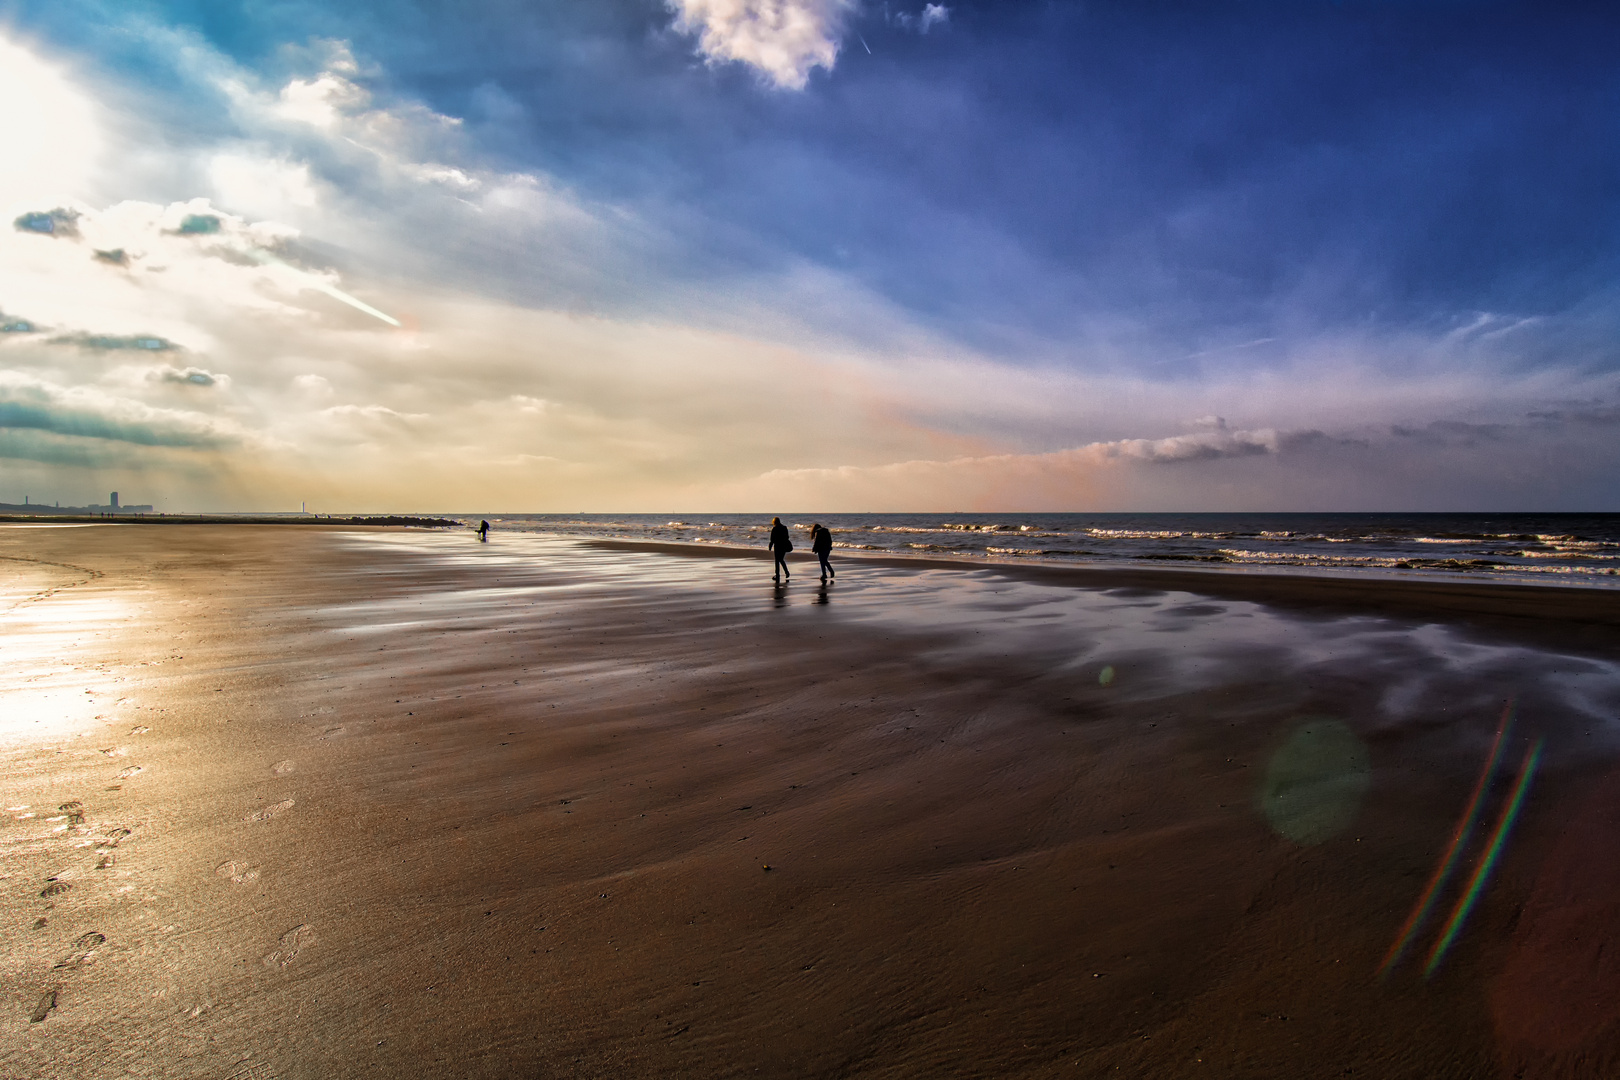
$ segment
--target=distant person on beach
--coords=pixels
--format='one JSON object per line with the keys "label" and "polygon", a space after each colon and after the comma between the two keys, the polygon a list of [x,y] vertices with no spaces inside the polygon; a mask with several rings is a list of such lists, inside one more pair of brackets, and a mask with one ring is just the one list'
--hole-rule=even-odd
{"label": "distant person on beach", "polygon": [[830,531],[817,523],[812,526],[811,549],[818,557],[821,569],[822,581],[827,581],[829,577],[835,577],[835,573],[830,565],[829,558],[832,545]]}
{"label": "distant person on beach", "polygon": [[773,517],[768,546],[774,553],[773,579],[779,581],[790,577],[785,561],[785,555],[793,549],[787,526],[782,524],[779,517]]}
{"label": "distant person on beach", "polygon": [[481,520],[477,530],[478,535],[481,542],[487,542],[487,537],[490,527],[487,520]]}

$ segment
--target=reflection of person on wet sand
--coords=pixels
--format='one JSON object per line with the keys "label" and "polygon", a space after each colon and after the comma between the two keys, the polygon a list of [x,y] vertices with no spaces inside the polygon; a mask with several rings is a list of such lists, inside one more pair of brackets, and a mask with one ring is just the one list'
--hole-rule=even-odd
{"label": "reflection of person on wet sand", "polygon": [[479,525],[476,531],[481,542],[487,542],[487,537],[490,527],[487,520],[481,520]]}
{"label": "reflection of person on wet sand", "polygon": [[781,581],[790,577],[785,561],[785,555],[793,549],[787,526],[782,524],[779,517],[773,517],[768,544],[768,549],[774,552],[773,580]]}
{"label": "reflection of person on wet sand", "polygon": [[829,558],[832,545],[830,531],[817,523],[812,526],[811,550],[817,555],[820,562],[822,581],[827,581],[829,577],[836,577],[834,572],[830,565]]}

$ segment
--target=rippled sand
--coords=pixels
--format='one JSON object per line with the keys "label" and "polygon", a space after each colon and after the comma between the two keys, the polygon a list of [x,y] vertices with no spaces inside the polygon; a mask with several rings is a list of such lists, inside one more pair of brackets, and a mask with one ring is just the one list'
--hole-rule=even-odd
{"label": "rippled sand", "polygon": [[[1615,875],[1620,596],[1488,587],[1447,594],[1287,579],[1137,573],[1080,576],[844,559],[828,589],[800,562],[788,588],[772,588],[767,561],[512,537],[280,527],[0,528],[0,897],[0,1075],[223,1077],[472,1076],[1088,1076],[1373,1077],[1610,1076],[1620,1055],[1620,875]],[[1389,954],[1452,841],[1511,700],[1513,724],[1480,799],[1479,826],[1404,952]],[[1452,946],[1432,958],[1538,741],[1545,752]]]}

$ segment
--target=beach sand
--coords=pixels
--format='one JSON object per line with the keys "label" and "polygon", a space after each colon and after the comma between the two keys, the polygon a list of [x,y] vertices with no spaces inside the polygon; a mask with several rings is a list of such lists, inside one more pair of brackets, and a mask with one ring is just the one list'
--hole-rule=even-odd
{"label": "beach sand", "polygon": [[[351,528],[117,525],[0,527],[0,1075],[26,1077],[1526,1077],[1620,1076],[1620,664],[1620,592],[1143,571],[1062,572],[847,558],[826,590],[802,560],[789,587],[772,588],[766,556],[497,536]],[[1468,842],[1405,950],[1389,955],[1445,854],[1509,712],[1513,716]],[[1447,950],[1435,948],[1502,821],[1500,856]],[[1523,813],[1507,820],[1520,776]]]}

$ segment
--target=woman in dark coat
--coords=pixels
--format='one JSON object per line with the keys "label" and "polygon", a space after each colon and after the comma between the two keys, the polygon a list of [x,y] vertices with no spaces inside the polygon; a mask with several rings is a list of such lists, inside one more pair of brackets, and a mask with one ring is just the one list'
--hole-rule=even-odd
{"label": "woman in dark coat", "polygon": [[774,561],[773,579],[780,581],[790,576],[785,563],[785,555],[793,548],[787,527],[783,525],[779,517],[773,519],[767,548],[774,552]]}
{"label": "woman in dark coat", "polygon": [[822,581],[825,582],[831,576],[835,576],[834,572],[830,565],[829,558],[832,545],[830,531],[818,524],[813,524],[812,531],[811,550],[817,555],[821,567]]}

